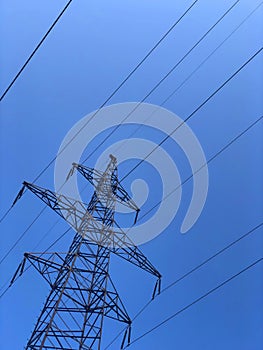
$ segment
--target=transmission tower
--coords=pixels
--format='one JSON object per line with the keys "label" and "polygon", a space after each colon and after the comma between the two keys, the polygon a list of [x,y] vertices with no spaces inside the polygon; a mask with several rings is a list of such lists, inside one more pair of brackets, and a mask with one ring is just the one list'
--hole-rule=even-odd
{"label": "transmission tower", "polygon": [[76,170],[96,188],[88,205],[76,200],[29,183],[25,182],[14,203],[23,195],[25,188],[32,192],[70,224],[76,232],[67,254],[57,252],[49,253],[26,253],[13,278],[11,284],[23,273],[27,262],[33,266],[43,277],[50,286],[50,290],[36,324],[25,349],[55,349],[72,350],[76,349],[97,350],[101,349],[103,324],[105,317],[119,321],[127,325],[121,348],[130,343],[131,331],[131,320],[121,300],[109,274],[110,254],[115,254],[158,278],[157,279],[152,297],[160,291],[160,283],[161,275],[138,248],[133,244],[128,237],[118,226],[114,219],[116,201],[136,211],[136,221],[139,209],[122,186],[118,180],[116,158],[111,155],[109,163],[105,171],[103,172],[74,163],[70,175]]}

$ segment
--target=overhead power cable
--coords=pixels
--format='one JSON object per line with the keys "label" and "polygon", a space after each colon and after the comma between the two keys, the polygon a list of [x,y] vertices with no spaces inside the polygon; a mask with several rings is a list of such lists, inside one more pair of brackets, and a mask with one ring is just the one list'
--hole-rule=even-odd
{"label": "overhead power cable", "polygon": [[3,215],[0,220],[0,223],[4,220],[7,215],[8,215],[12,208],[12,207],[11,205],[8,209]]}
{"label": "overhead power cable", "polygon": [[217,51],[231,38],[233,34],[237,32],[240,27],[260,8],[262,6],[263,2],[261,2],[258,6],[247,15],[222,42],[205,58],[191,73],[187,76],[171,94],[163,101],[162,105],[164,104],[172,97],[184,86],[186,82],[190,80],[190,79]]}
{"label": "overhead power cable", "polygon": [[178,186],[171,191],[153,206],[144,214],[140,217],[138,218],[137,223],[141,220],[147,215],[175,192],[183,185],[189,181],[192,177],[200,171],[211,162],[215,159],[241,137],[245,134],[256,125],[263,119],[263,115],[256,120],[256,121],[251,124],[244,130],[235,137],[222,148],[211,157],[211,158],[192,174],[187,178]]}
{"label": "overhead power cable", "polygon": [[244,268],[237,273],[233,275],[204,294],[187,305],[179,310],[156,325],[146,332],[136,338],[132,341],[130,342],[129,346],[125,346],[123,349],[127,348],[131,345],[137,342],[143,338],[156,330],[185,311],[189,309],[193,306],[206,298],[239,276],[255,266],[261,262],[262,262],[263,258],[263,257],[262,257]]}
{"label": "overhead power cable", "polygon": [[127,76],[120,84],[109,96],[102,104],[98,109],[83,125],[78,131],[65,145],[60,151],[46,166],[38,175],[33,181],[34,184],[50,166],[54,163],[57,158],[68,146],[82,131],[88,124],[99,112],[111,99],[120,89],[127,81],[138,69],[155,50],[162,42],[167,36],[181,21],[191,9],[199,0],[195,0],[188,8],[183,14],[169,29],[162,37],[146,55],[139,63]]}
{"label": "overhead power cable", "polygon": [[[10,254],[17,245],[29,230],[33,225],[40,217],[46,209],[47,208],[46,206],[41,209],[41,210],[29,225],[22,233],[8,251],[3,257],[0,261],[0,266],[4,261]],[[46,237],[57,224],[60,220],[58,219],[48,230],[45,234],[40,240],[38,244]],[[61,187],[60,186],[59,190],[65,185],[66,181],[65,181]]]}
{"label": "overhead power cable", "polygon": [[[223,84],[207,99],[184,121],[187,121],[195,113],[206,103],[220,90],[241,70],[243,69],[245,65],[249,63],[262,49],[260,49],[257,53],[252,56],[249,60],[236,71],[227,81]],[[166,141],[166,139],[170,137],[182,124],[181,124],[169,135],[159,144],[151,151],[151,153],[146,156],[145,159],[152,153],[153,153],[155,149],[161,145],[162,143]],[[124,178],[125,178],[136,168],[140,165],[142,161],[138,163],[136,167],[135,167],[127,174],[121,179],[122,182]],[[21,237],[17,240],[20,241]],[[10,250],[9,252],[6,254],[10,254]],[[32,226],[30,223],[30,227]],[[15,243],[15,244],[16,245],[18,242]],[[24,234],[25,233],[21,234],[24,235]],[[236,3],[233,5],[234,6]],[[35,220],[34,221],[35,223]]]}
{"label": "overhead power cable", "polygon": [[[204,164],[192,174],[187,178],[178,186],[171,191],[164,197],[153,206],[144,214],[140,217],[138,218],[137,223],[139,222],[147,215],[157,207],[164,201],[168,198],[175,192],[183,185],[189,181],[195,174],[202,170],[204,166],[206,166],[212,161],[215,159],[241,137],[245,134],[256,125],[263,119],[263,116],[261,116],[244,130],[235,137],[230,141],[222,148],[217,152]],[[36,221],[42,214],[46,207],[44,207],[33,221],[27,228],[19,237],[16,241],[8,251],[3,257],[0,262],[0,266],[2,264],[4,260],[8,257],[13,250],[21,240]],[[127,233],[128,233],[130,229],[128,229]],[[47,233],[51,230],[49,228],[49,230]]]}
{"label": "overhead power cable", "polygon": [[[218,88],[200,105],[186,118],[184,122],[188,121],[195,113],[199,110],[217,93],[232,79],[254,58],[261,52],[263,48],[261,48],[252,56],[229,78]],[[7,257],[29,229],[42,213],[42,210],[30,225],[22,234],[1,260],[0,265]],[[183,123],[182,123],[162,140],[159,144],[155,146],[151,152],[145,157],[144,156],[144,160],[148,158],[150,154],[151,154],[161,145],[175,132],[176,132]],[[258,122],[263,118],[261,116],[257,121],[247,128],[244,132],[239,135],[221,150],[220,153],[225,149],[236,140],[240,137]],[[122,181],[133,171],[142,163],[142,159],[135,167],[124,176],[121,180]],[[176,189],[169,193],[166,197],[166,198],[173,193]],[[189,178],[184,181],[186,182],[194,175],[192,174]],[[200,171],[206,164],[199,169],[197,170]],[[216,157],[214,156],[213,158],[208,161],[209,162]],[[154,209],[152,207],[150,211]],[[143,215],[149,214],[147,213]],[[44,211],[45,207],[43,210]]]}
{"label": "overhead power cable", "polygon": [[[257,230],[263,227],[263,222],[260,223],[235,240],[206,259],[201,263],[196,266],[178,278],[161,290],[160,294],[156,296],[156,298],[164,293],[192,274],[197,271],[202,267],[206,265],[214,259],[231,248],[239,242],[249,236]],[[133,318],[132,321],[134,321],[147,309],[150,304],[152,304],[153,300],[150,300],[139,310]],[[119,332],[115,338],[106,346],[104,350],[107,350],[121,335],[124,332],[126,328],[125,328],[120,332]]]}
{"label": "overhead power cable", "polygon": [[145,102],[147,98],[153,94],[156,90],[174,71],[190,54],[209,34],[227,15],[240,1],[241,0],[237,0],[230,8],[226,10],[224,14],[218,19],[194,45],[187,52],[158,82],[144,97],[136,106],[133,110],[124,117],[120,124],[116,125],[112,130],[98,145],[84,160],[83,163],[84,163],[103,145],[121,126],[140,106],[143,102]]}
{"label": "overhead power cable", "polygon": [[[228,148],[242,136],[245,134],[263,119],[263,115],[256,120],[256,121],[251,124],[234,138],[229,142],[213,156],[204,164],[192,174],[187,178],[178,186],[170,192],[153,206],[144,214],[140,217],[138,218],[137,223],[140,221],[153,210],[169,197],[183,185],[189,181],[192,177],[206,166],[212,161],[216,158]],[[42,214],[46,207],[44,207],[33,221],[27,228],[19,237],[16,241],[0,261],[0,266],[3,262],[10,254],[17,245],[29,230],[32,226]],[[128,229],[127,233],[128,233],[130,229]]]}
{"label": "overhead power cable", "polygon": [[[199,172],[202,168],[208,164],[222,153],[241,137],[245,134],[263,119],[263,116],[259,118],[245,129],[229,142],[213,156],[203,165],[198,169],[195,173]],[[153,210],[164,201],[177,190],[178,190],[178,188],[186,183],[192,178],[194,174],[192,174],[182,182],[182,183],[169,193],[153,206],[143,215],[138,219],[137,223],[140,221]],[[22,234],[9,250],[7,254],[3,257],[0,263],[1,264],[7,257],[12,251],[18,243],[24,236],[41,214],[44,209],[42,209],[42,210],[30,225]],[[255,228],[247,234],[246,234],[240,238],[242,239],[244,238],[248,235],[261,226],[261,223],[259,226]],[[223,250],[225,250],[232,246],[234,244],[238,242],[240,240],[236,240],[238,241],[232,243]],[[51,229],[53,229],[54,224],[47,232],[45,236],[49,233]],[[215,255],[216,256],[222,252],[220,252]],[[55,225],[58,222],[56,221]],[[214,257],[208,259],[210,259],[210,260]],[[128,229],[127,234],[129,231]]]}
{"label": "overhead power cable", "polygon": [[23,232],[15,242],[10,248],[5,255],[1,258],[0,262],[0,266],[10,254],[17,245],[22,239],[29,230],[33,225],[39,218],[45,210],[46,208],[46,206],[41,209],[41,210],[30,224]]}
{"label": "overhead power cable", "polygon": [[47,38],[50,33],[63,15],[73,0],[69,0],[58,16],[52,24],[48,30],[28,58],[16,75],[8,86],[5,90],[0,98],[0,102],[1,102],[11,88],[24,70],[31,60],[36,53]]}
{"label": "overhead power cable", "polygon": [[[80,129],[78,133],[74,135],[72,139],[67,143],[60,153],[56,155],[40,173],[33,181],[34,184],[41,176],[51,165],[56,159],[64,150],[76,137],[87,124],[93,119],[100,109],[104,107],[109,101],[120,89],[126,82],[139,68],[155,50],[170,33],[176,26],[186,15],[191,9],[199,0],[195,0],[187,9],[181,16],[168,30],[161,38],[146,55],[128,75],[106,100],[104,102],[99,108],[99,110],[95,112],[87,122],[87,123],[83,125],[82,129]],[[17,244],[22,238],[35,221],[39,218],[40,214],[34,219],[33,223],[30,224],[28,228],[18,239],[3,258],[0,263],[7,257]],[[0,224],[4,220],[11,210],[13,206],[11,206],[5,213],[0,220]],[[64,12],[65,12],[66,8],[64,8],[63,13],[60,14],[59,18],[57,18],[56,23],[54,22],[52,26],[52,29]],[[42,38],[41,44],[38,45],[38,49],[44,40]],[[72,0],[67,4],[68,7]],[[46,38],[47,34],[43,37]],[[48,33],[52,30],[50,29]]]}
{"label": "overhead power cable", "polygon": [[[55,161],[57,158],[68,146],[78,135],[99,112],[112,98],[130,78],[143,64],[148,58],[159,46],[163,41],[171,32],[181,21],[199,0],[195,0],[171,27],[165,33],[161,38],[150,50],[128,75],[125,78],[117,87],[108,97],[102,104],[99,108],[73,137],[69,141],[54,158],[52,158],[48,164],[44,168],[34,179],[32,183],[35,183],[45,172]],[[30,59],[27,60],[23,67],[24,67],[21,71],[6,90],[4,94],[1,99],[2,99],[14,83],[15,81],[22,72],[25,67],[29,62],[33,56],[31,53]],[[0,223],[2,222],[12,209],[12,205],[4,214],[0,219]],[[53,28],[54,26],[65,11],[67,9],[65,8],[57,19],[51,27]],[[46,34],[39,44],[37,48],[39,48],[47,36]],[[68,7],[72,0],[67,4]],[[51,31],[49,30],[48,34]]]}
{"label": "overhead power cable", "polygon": [[120,181],[121,182],[126,178],[137,168],[158,148],[174,134],[181,126],[189,120],[205,105],[219,92],[240,72],[258,55],[260,54],[263,49],[263,47],[262,47],[254,53],[244,64],[240,67],[222,84],[203,102],[180,124],[175,128],[172,132],[162,139],[162,141],[155,146],[151,151],[133,167]]}
{"label": "overhead power cable", "polygon": [[[263,2],[262,2],[243,19],[230,33],[207,57],[186,77],[167,98],[166,97],[160,105],[160,106],[164,106],[166,102],[172,98],[185,84],[186,82],[190,80],[190,78],[194,76],[197,71],[219,50],[232,36],[256,11],[262,6]],[[128,138],[130,138],[136,134],[141,128],[143,128],[144,123],[139,125],[138,126],[133,132],[129,134]],[[114,150],[115,152],[122,147],[124,147],[125,143],[129,141],[128,140],[127,138],[125,141]],[[151,118],[154,113],[154,111],[151,115],[146,118],[144,122],[145,122]],[[155,109],[158,110],[158,107]]]}

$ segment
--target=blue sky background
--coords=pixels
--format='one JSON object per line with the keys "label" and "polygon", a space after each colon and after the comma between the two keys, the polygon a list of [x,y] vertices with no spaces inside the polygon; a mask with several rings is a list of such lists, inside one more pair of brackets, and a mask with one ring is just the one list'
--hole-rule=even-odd
{"label": "blue sky background", "polygon": [[[19,190],[23,180],[32,181],[55,155],[67,131],[81,118],[99,107],[110,94],[191,3],[191,1],[94,1],[75,0],[1,103],[0,126],[0,158],[1,164],[0,215],[8,208]],[[142,246],[143,251],[163,275],[164,287],[258,224],[262,221],[262,124],[258,124],[209,165],[210,180],[208,198],[203,212],[195,226],[185,235],[180,234],[179,230],[191,199],[192,183],[184,185],[181,206],[172,224],[156,239]],[[146,337],[131,346],[131,350],[148,349],[155,350],[180,348],[185,350],[208,349],[220,349],[260,350],[263,344],[262,316],[263,298],[262,263],[261,263]],[[263,67],[261,53],[187,123],[196,134],[208,159],[253,122],[262,115]],[[158,297],[133,324],[133,337],[138,336],[210,289],[262,256],[262,229],[259,229],[225,253],[176,286]],[[164,106],[184,119],[251,56],[262,46],[262,29],[263,6],[261,6]],[[138,71],[112,99],[111,103],[139,101],[234,2],[226,0],[200,0]],[[30,54],[64,5],[65,1],[10,1],[0,3],[1,19],[0,92],[4,90]],[[0,300],[1,347],[6,350],[22,349],[30,335],[49,288],[37,273],[30,268]],[[159,105],[238,25],[262,1],[242,0],[156,91],[146,102]],[[111,267],[112,276],[131,317],[150,299],[154,282],[154,278],[114,257]],[[37,198],[27,192],[1,225],[1,239],[0,256],[1,258],[43,207]],[[59,217],[48,208],[0,267],[1,286],[13,275],[25,251],[31,251]],[[141,166],[124,181],[128,188],[133,179],[144,177],[152,191],[160,186],[159,176],[147,164]],[[178,166],[182,180],[190,176],[190,168],[184,154],[168,141],[164,146]],[[61,220],[38,247],[36,251],[44,251],[68,226]],[[90,160],[87,166],[93,166],[98,155],[106,146],[131,132],[122,127]],[[103,343],[107,344],[121,328],[113,322],[106,322]],[[36,184],[53,189],[53,166],[39,180]],[[160,191],[156,191],[143,208],[145,212],[160,199]],[[61,251],[67,249],[73,236],[72,232],[55,247]],[[146,136],[157,143],[161,136],[142,129],[136,137]],[[120,166],[120,176],[125,175],[135,163],[131,160]],[[112,347],[119,348],[120,339]]]}

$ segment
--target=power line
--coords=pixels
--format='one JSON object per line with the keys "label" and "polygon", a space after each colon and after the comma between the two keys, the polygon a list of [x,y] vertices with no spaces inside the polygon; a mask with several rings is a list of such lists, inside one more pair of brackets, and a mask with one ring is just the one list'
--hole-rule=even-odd
{"label": "power line", "polygon": [[[109,101],[120,89],[127,81],[140,67],[155,50],[170,33],[176,26],[186,15],[191,9],[199,0],[195,0],[180,17],[168,30],[139,63],[137,65],[127,76],[115,90],[111,94],[91,117],[73,137],[69,141],[64,147],[47,165],[39,174],[33,181],[34,184],[41,176],[51,165],[56,159],[64,150],[78,135],[89,122],[93,119],[100,109],[104,107]],[[27,230],[23,233],[10,249],[4,257],[0,262],[1,263],[11,252],[17,244],[22,238],[35,221],[39,218],[40,214],[29,226]],[[3,216],[0,221],[0,224],[4,220],[11,210],[13,206],[11,206]],[[61,13],[60,17],[63,15]],[[54,27],[54,22],[52,27]],[[69,2],[67,6],[69,6]]]}
{"label": "power line", "polygon": [[[204,296],[202,296],[192,303],[190,304],[186,307],[170,317],[158,325],[156,326],[145,334],[135,339],[132,343],[140,339],[154,330],[159,327],[166,322],[167,322],[172,318],[176,316],[183,311],[184,311],[191,306],[197,302],[204,298]],[[261,261],[263,259],[260,259],[245,269],[241,271],[237,274],[233,276],[229,279],[207,293],[206,293],[205,297],[206,296],[218,289],[220,287],[229,282],[229,281],[253,266],[257,263]],[[2,263],[2,259],[1,261],[0,263]],[[169,288],[167,286],[167,288],[165,290]],[[69,230],[68,228],[67,232]],[[33,224],[35,221],[32,223]],[[260,226],[263,224],[259,225]]]}
{"label": "power line", "polygon": [[[197,270],[222,253],[227,250],[234,245],[248,236],[263,225],[263,222],[253,228],[249,231],[222,249],[220,250],[200,264],[173,282],[162,290],[160,294],[169,289],[176,284]],[[202,168],[208,164],[222,153],[241,137],[262,120],[263,116],[259,118],[245,129],[229,142],[221,149],[217,152],[202,166],[198,169],[195,173],[199,172]],[[184,180],[180,186],[178,186],[166,196],[147,211],[144,215],[139,218],[137,222],[141,220],[159,205],[164,201],[182,185],[183,185],[187,182],[192,178],[194,174],[193,174]],[[151,300],[145,304],[135,316],[133,319],[134,320],[151,304],[152,300]],[[108,349],[118,338],[125,330],[124,328],[108,345],[104,350]],[[130,231],[128,229],[127,233]]]}
{"label": "power line", "polygon": [[[243,239],[251,234],[256,230],[260,228],[263,224],[261,223],[252,229],[222,249],[217,252],[213,255],[197,266],[173,282],[162,290],[160,294],[174,286],[176,284],[196,271],[213,259],[224,252]],[[259,122],[262,120],[263,116],[261,116],[244,130],[229,142],[213,156],[202,166],[198,169],[195,173],[199,172],[202,168],[216,158],[235,142],[252,128]],[[193,174],[181,183],[182,184],[169,193],[160,201],[156,204],[142,216],[138,219],[137,223],[141,220],[165,200],[173,193],[182,185],[184,184],[192,178],[194,174]],[[142,308],[135,316],[133,319],[134,320],[153,302],[151,300],[145,304]],[[108,345],[104,350],[108,349],[118,338],[125,330],[124,328]],[[127,233],[130,231],[128,229]]]}
{"label": "power line", "polygon": [[70,139],[60,151],[46,166],[38,175],[33,181],[34,184],[42,175],[54,162],[57,158],[68,146],[80,133],[88,124],[99,112],[111,99],[120,89],[127,81],[139,68],[156,49],[169,34],[181,21],[192,8],[199,0],[195,0],[187,9],[181,16],[169,29],[162,37],[137,65],[127,76],[120,84],[109,96],[102,104],[95,113],[91,116],[89,120],[87,120],[74,136]]}
{"label": "power line", "polygon": [[[247,15],[241,23],[222,41],[204,61],[184,80],[174,92],[165,99],[161,105],[161,106],[171,98],[174,94],[203,64],[231,37],[248,19],[249,18],[262,6],[263,2],[261,2],[251,13]],[[247,128],[242,132],[238,135],[226,145],[211,158],[208,160],[207,164],[209,163],[219,155],[225,150],[233,143],[236,141],[243,135],[258,123],[263,117],[262,115],[260,118],[259,118]],[[148,211],[139,219],[137,220],[139,221],[157,207],[162,202],[158,202],[157,204]],[[190,177],[185,180],[182,184],[183,184],[188,181],[194,176],[192,174]],[[170,192],[167,196],[168,197],[178,189],[179,187]],[[200,168],[195,172],[197,172],[201,170],[206,164]],[[137,130],[136,128],[136,132],[141,126],[141,124]],[[131,137],[134,133],[134,132],[130,135]],[[85,189],[87,185],[83,188],[83,190]]]}
{"label": "power line", "polygon": [[60,221],[60,219],[57,219],[52,225],[41,238],[35,246],[34,246],[33,250],[34,252],[36,248],[40,246],[40,245],[49,234]]}
{"label": "power line", "polygon": [[[263,48],[261,48],[251,57],[229,78],[217,89],[200,105],[186,118],[184,122],[188,120],[201,108],[218,92],[234,77],[254,58],[261,52]],[[5,260],[18,243],[24,236],[29,229],[39,217],[42,213],[42,210],[38,215],[25,231],[22,234],[14,244],[5,255],[0,262],[0,264]],[[220,151],[218,155],[221,153],[246,132],[262,119],[261,116],[256,122],[251,125],[244,131],[228,144]],[[168,135],[156,146],[153,149],[144,159],[146,159],[175,132],[176,132],[183,123],[182,123]],[[143,160],[141,160],[138,164],[125,175],[121,180],[122,181],[133,171],[141,164]],[[165,198],[169,197],[177,188],[169,193]],[[193,177],[193,173],[188,179],[186,179],[184,183],[188,181]],[[216,155],[206,163],[208,163],[216,157],[218,156]],[[197,172],[201,170],[206,164],[205,163],[202,167],[197,170]],[[150,212],[149,211],[140,218],[141,219]],[[152,211],[154,207],[149,210]],[[155,207],[159,205],[158,203]]]}
{"label": "power line", "polygon": [[[243,235],[239,238],[222,249],[214,254],[214,255],[207,259],[202,263],[197,266],[181,277],[163,289],[162,293],[167,290],[169,289],[180,281],[188,276],[206,264],[217,256],[221,254],[228,249],[246,237],[259,228],[263,225],[263,223],[261,223]],[[233,139],[225,146],[220,150],[212,157],[208,160],[208,163],[214,159],[224,151],[232,144],[236,141],[243,135],[259,122],[263,117],[262,115],[260,118],[259,118],[242,132]],[[58,241],[71,229],[69,228],[50,246],[49,246],[45,252],[51,248]],[[135,319],[145,310],[150,303],[149,301],[137,314],[134,318]],[[0,298],[5,294],[9,287],[7,287],[5,291],[1,294]],[[193,175],[190,175],[192,176],[188,178],[181,184],[183,184],[189,180]],[[148,215],[149,211],[148,212],[143,215]],[[119,335],[115,338],[115,340],[117,339]],[[197,170],[198,172],[201,168]],[[150,210],[153,210],[154,206],[153,208]],[[53,227],[52,225],[51,230]],[[1,291],[3,288],[2,286]],[[165,200],[165,198],[162,199]],[[141,217],[140,220],[142,219]]]}
{"label": "power line", "polygon": [[187,182],[197,173],[204,168],[208,164],[216,158],[228,148],[241,137],[262,120],[263,116],[261,116],[254,122],[230,141],[221,149],[217,152],[205,163],[198,169],[192,174],[187,178],[178,186],[170,192],[152,207],[144,214],[140,217],[138,218],[137,223],[141,220],[164,201],[180,188],[183,185]]}
{"label": "power line", "polygon": [[196,271],[205,265],[216,257],[220,255],[227,250],[232,247],[239,242],[250,235],[255,231],[262,227],[263,223],[263,222],[262,222],[249,231],[247,232],[237,239],[220,250],[197,266],[182,276],[178,279],[173,282],[163,289],[162,293],[166,291]]}
{"label": "power line", "polygon": [[152,153],[166,141],[185,123],[193,117],[199,110],[217,94],[224,87],[243,69],[262,51],[263,47],[261,47],[257,52],[252,55],[243,65],[239,68],[222,84],[203,102],[178,126],[169,134],[164,138],[163,138],[161,142],[154,147],[151,152],[150,152],[142,159],[137,163],[137,165],[132,168],[121,180],[121,182],[126,178],[137,168],[149,157]]}
{"label": "power line", "polygon": [[60,19],[63,15],[73,0],[69,0],[63,9],[50,27],[41,40],[28,58],[24,64],[16,75],[6,89],[0,98],[0,102],[2,101],[5,96],[11,88],[23,71],[29,63],[33,57],[39,49],[48,36],[55,26]]}
{"label": "power line", "polygon": [[0,266],[10,254],[17,245],[29,230],[42,214],[45,211],[46,207],[43,207],[40,212],[39,212],[35,218],[31,223],[23,232],[15,242],[10,248],[5,255],[1,258],[0,262]]}
{"label": "power line", "polygon": [[[234,279],[242,274],[255,266],[263,260],[263,258],[260,258],[237,273],[224,281],[215,287],[211,289],[200,297],[196,299],[167,318],[153,327],[149,330],[133,340],[130,344],[131,345],[140,340],[144,337],[148,335],[168,322],[179,315],[193,306],[213,293],[230,282]],[[129,346],[125,346],[124,349],[125,349]]]}
{"label": "power line", "polygon": [[[0,98],[0,102],[2,101],[5,96],[11,88],[22,73],[33,57],[39,49],[50,33],[63,15],[73,0],[69,0],[65,6],[55,20],[43,37],[21,68],[8,86]],[[10,206],[8,210],[4,213],[0,220],[0,223],[4,220],[11,210],[13,206]]]}
{"label": "power line", "polygon": [[[55,161],[57,158],[88,124],[111,99],[121,88],[130,78],[142,65],[148,58],[158,47],[163,41],[171,32],[181,21],[199,0],[195,0],[172,26],[168,30],[154,46],[150,50],[143,58],[135,67],[118,86],[109,96],[102,104],[99,108],[85,123],[82,127],[68,142],[55,157],[50,160],[50,161],[44,168],[35,178],[32,183],[35,183],[45,172]],[[5,213],[0,220],[0,224],[2,222],[12,209],[12,205]],[[6,91],[2,98],[5,97],[4,96],[13,84],[13,82]],[[19,77],[17,76],[14,80],[15,80]],[[54,27],[54,22],[52,27]],[[39,43],[38,47],[41,45]],[[22,72],[24,68],[20,71]],[[27,65],[25,64],[23,67]],[[69,4],[72,0],[68,4]]]}
{"label": "power line", "polygon": [[[168,290],[195,272],[226,251],[244,239],[263,226],[263,222],[261,222],[261,223],[257,225],[244,234],[240,236],[240,237],[224,247],[196,266],[171,283],[163,289],[161,291],[159,295],[161,295]],[[136,320],[146,309],[151,303],[152,305],[153,300],[150,300],[139,310],[133,318],[132,321]],[[104,350],[108,349],[119,337],[123,332],[124,332],[125,328],[119,333],[118,333],[116,337],[108,344]],[[158,296],[157,294],[156,299]]]}
{"label": "power line", "polygon": [[[164,106],[167,101],[173,97],[196,72],[213,56],[215,52],[225,44],[227,40],[231,38],[231,37],[248,19],[262,6],[263,2],[262,2],[243,19],[234,29],[207,57],[189,74],[179,85],[160,105],[160,106]],[[128,136],[129,138],[136,134],[143,126],[144,125],[140,125]],[[121,146],[122,148],[127,140],[125,140],[122,144],[122,145],[117,147],[115,150],[116,152]],[[150,119],[154,112],[150,115],[150,116],[145,119],[145,122]]]}
{"label": "power line", "polygon": [[[262,120],[263,116],[261,116],[254,122],[230,141],[221,149],[217,152],[204,164],[192,174],[187,178],[178,186],[173,190],[170,192],[153,206],[144,214],[139,218],[137,222],[141,221],[142,219],[158,206],[176,191],[183,185],[189,181],[193,176],[201,170],[208,164],[216,158],[227,149],[235,142],[241,137],[245,134],[251,129],[258,123]],[[13,245],[8,251],[2,259],[1,258],[0,265],[1,265],[3,261],[7,258],[16,246],[21,240],[36,221],[42,214],[46,207],[44,207],[33,221],[27,228],[20,236]],[[55,221],[57,222],[49,229],[45,235],[46,236],[57,223],[59,221]],[[126,232],[128,233],[130,229]]]}
{"label": "power line", "polygon": [[241,0],[237,0],[212,26],[206,32],[195,44],[190,50],[188,50],[186,54],[167,72],[163,77],[145,96],[136,106],[129,114],[124,117],[120,124],[116,125],[113,129],[98,145],[84,160],[83,163],[85,163],[101,146],[103,144],[110,138],[113,133],[117,131],[124,121],[126,121],[133,112],[138,109],[141,104],[168,78],[174,71],[190,54],[206,37],[227,15],[240,1]]}
{"label": "power line", "polygon": [[12,208],[12,206],[10,206],[8,210],[4,213],[0,220],[0,223],[4,220],[7,215],[8,215]]}
{"label": "power line", "polygon": [[[244,64],[229,78],[214,92],[198,107],[196,108],[194,112],[193,112],[188,116],[184,122],[188,120],[205,104],[219,91],[237,74],[262,50],[262,48],[257,52]],[[154,149],[129,172],[120,180],[122,181],[133,171],[146,159],[147,159],[149,155],[153,153],[157,148],[169,138],[183,123],[182,123],[159,143]],[[35,221],[37,220],[42,213],[40,213],[37,217],[23,233],[10,249],[0,262],[0,264],[2,263],[11,252],[17,244],[22,238]],[[231,8],[237,4],[237,2],[231,7]],[[223,16],[227,15],[225,13]],[[230,10],[229,8],[228,13]]]}
{"label": "power line", "polygon": [[[216,158],[228,148],[241,137],[245,134],[251,129],[258,123],[262,120],[263,116],[261,116],[254,122],[230,141],[221,149],[204,164],[192,174],[187,178],[178,186],[153,206],[144,214],[137,220],[137,224],[140,221],[153,210],[169,197],[183,185],[187,182],[197,173],[213,160]],[[9,256],[12,251],[25,235],[32,226],[42,214],[46,207],[45,206],[33,221],[21,235],[1,260],[0,265],[1,265],[4,260]],[[128,229],[127,233],[128,233],[130,229]]]}
{"label": "power line", "polygon": [[207,62],[218,49],[222,47],[227,40],[231,38],[231,37],[247,20],[262,6],[263,2],[261,2],[257,7],[242,20],[239,24],[213,51],[193,70],[180,84],[166,99],[162,104],[162,105],[165,103],[178,92],[193,75]]}
{"label": "power line", "polygon": [[[111,94],[100,107],[98,111],[94,113],[91,117],[83,126],[65,146],[60,153],[56,155],[32,182],[35,183],[40,177],[51,165],[56,159],[64,150],[77,136],[86,125],[93,119],[100,109],[104,107],[107,103],[121,88],[127,81],[140,67],[155,50],[169,34],[191,9],[199,0],[195,0],[182,15],[168,30],[161,38],[146,55],[127,76],[121,83]],[[71,2],[73,0],[70,0],[64,9],[56,20],[50,28],[37,47],[31,55],[13,81],[9,86],[0,100],[1,101],[2,99],[14,83],[15,81],[29,62],[37,50],[41,45],[45,39],[48,35]],[[25,235],[35,222],[40,216],[44,210],[42,210],[24,232],[20,236],[0,261],[0,265],[5,260],[20,241]],[[1,219],[0,222],[1,223],[9,213],[13,206],[11,206],[6,212]]]}
{"label": "power line", "polygon": [[[162,102],[161,106],[171,98],[185,83],[188,80],[195,74],[197,70],[201,68],[206,61],[227,41],[254,13],[262,6],[263,2],[261,2],[251,13],[247,15],[241,23],[220,43],[204,61],[202,61],[200,65],[182,82],[177,89]],[[252,124],[245,130],[229,143],[220,151],[214,156],[214,158],[218,156],[224,149],[228,147],[234,142],[251,128],[263,117],[260,117],[256,122]],[[141,124],[140,126],[129,136],[135,135],[133,134],[138,131],[139,128],[141,128]],[[159,201],[158,205],[157,203],[152,210],[161,203]],[[143,217],[149,213],[148,211]],[[87,185],[86,184],[83,190],[85,189]],[[210,158],[209,162],[212,160]]]}
{"label": "power line", "polygon": [[[17,245],[22,239],[25,235],[30,229],[33,225],[39,218],[43,213],[47,207],[46,206],[41,209],[41,210],[30,224],[23,232],[15,242],[10,248],[6,254],[4,255],[0,261],[0,265],[1,265],[14,249]],[[60,220],[58,219],[47,231],[44,235],[39,241],[36,246],[37,247],[46,237],[53,229],[59,222]]]}

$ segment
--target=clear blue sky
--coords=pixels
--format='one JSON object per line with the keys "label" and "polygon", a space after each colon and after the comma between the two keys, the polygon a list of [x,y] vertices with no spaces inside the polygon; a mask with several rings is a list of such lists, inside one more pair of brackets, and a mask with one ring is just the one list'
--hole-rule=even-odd
{"label": "clear blue sky", "polygon": [[[0,215],[9,207],[24,180],[31,181],[55,155],[65,134],[78,120],[99,107],[112,91],[184,11],[192,1],[114,0],[89,1],[75,0],[2,102],[0,114],[0,158],[1,164]],[[182,202],[176,218],[160,237],[140,247],[163,275],[163,287],[168,284],[261,222],[263,209],[262,192],[262,122],[252,129],[209,165],[209,192],[204,211],[195,225],[185,236],[179,230],[189,204],[192,188],[191,181],[183,187]],[[195,350],[261,350],[263,343],[262,323],[263,292],[262,263],[247,272],[140,341],[131,346],[132,350],[146,349],[153,350],[172,349]],[[197,136],[208,159],[262,114],[263,72],[261,53],[190,120],[189,125]],[[138,336],[210,289],[262,256],[263,241],[261,228],[196,273],[162,295],[133,323],[133,337]],[[192,10],[147,61],[114,97],[110,103],[139,101],[235,1],[225,0],[200,0]],[[213,91],[262,46],[262,34],[263,5],[261,6],[178,92],[165,106],[182,118],[186,117]],[[65,1],[8,0],[0,4],[1,17],[0,92],[4,90],[37,44],[64,5]],[[31,268],[13,286],[0,301],[1,348],[5,350],[22,349],[33,328],[48,290],[40,275]],[[261,1],[242,0],[235,8],[174,72],[146,102],[158,105],[198,66]],[[114,258],[111,268],[115,283],[131,317],[149,300],[154,283],[154,278]],[[0,226],[1,236],[0,258],[2,257],[38,213],[43,205],[38,199],[27,193]],[[13,275],[25,251],[31,251],[59,217],[48,208],[0,267],[1,286]],[[183,155],[168,142],[164,147],[174,158],[183,180],[190,175],[190,169]],[[142,166],[125,181],[127,188],[134,178],[146,175],[150,190],[159,187],[158,176],[151,176],[150,169]],[[60,221],[38,247],[36,251],[42,251],[66,229],[66,223]],[[121,328],[113,322],[105,324],[104,342],[105,346]],[[44,187],[53,188],[53,166],[36,183]],[[55,248],[61,251],[66,250],[73,236],[72,232]],[[129,170],[133,163],[127,161],[120,169],[122,176]],[[144,206],[145,213],[157,198]],[[86,165],[93,166],[97,154]],[[147,133],[154,142],[158,136]],[[110,348],[118,349],[118,342]],[[117,140],[120,135],[116,134],[112,141]]]}

